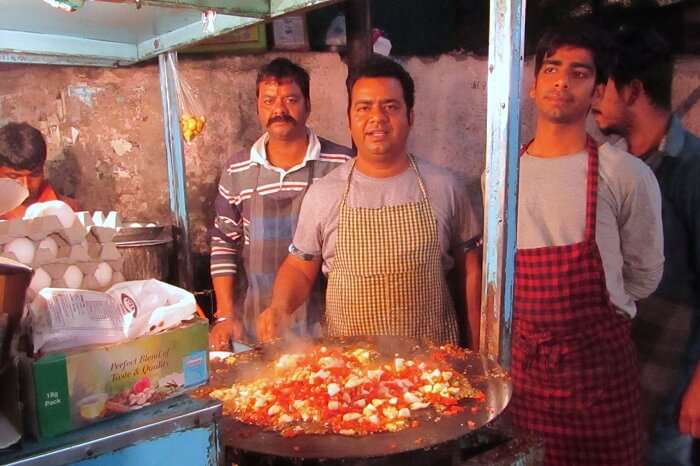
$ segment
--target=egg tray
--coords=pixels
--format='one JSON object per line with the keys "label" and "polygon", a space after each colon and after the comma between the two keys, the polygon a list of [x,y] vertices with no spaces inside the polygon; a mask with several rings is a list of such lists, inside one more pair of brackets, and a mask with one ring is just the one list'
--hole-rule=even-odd
{"label": "egg tray", "polygon": [[55,240],[59,248],[55,257],[49,249],[37,247],[33,259],[30,263],[26,263],[18,258],[14,253],[7,251],[3,251],[0,256],[4,257],[24,263],[35,269],[52,264],[77,265],[88,262],[102,262],[119,261],[122,257],[115,243],[98,243],[92,244],[88,242],[83,242],[82,244],[70,245],[60,242],[60,238]]}
{"label": "egg tray", "polygon": [[48,236],[52,234],[57,234],[69,244],[78,244],[85,240],[88,233],[87,228],[77,220],[68,228],[64,227],[56,216],[48,216],[31,219],[16,219],[0,222],[0,245],[7,243],[17,238],[26,237],[34,241],[40,241]]}
{"label": "egg tray", "polygon": [[[95,276],[95,272],[101,262],[86,262],[77,264],[59,264],[57,263],[44,265],[41,269],[47,273],[51,280],[47,287],[54,288],[71,288],[66,282],[64,277],[67,270],[71,265],[78,267],[83,275],[82,281],[77,288],[86,290],[103,291],[118,283],[124,282],[125,278],[122,272],[123,264],[123,260],[105,261],[112,269],[112,276],[110,281],[104,285],[100,285]],[[30,288],[27,294],[27,299],[30,303],[38,292]]]}

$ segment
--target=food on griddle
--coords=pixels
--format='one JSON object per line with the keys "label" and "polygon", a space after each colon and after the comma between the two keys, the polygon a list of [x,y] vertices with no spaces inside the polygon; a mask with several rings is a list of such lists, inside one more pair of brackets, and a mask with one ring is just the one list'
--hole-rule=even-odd
{"label": "food on griddle", "polygon": [[395,357],[390,359],[383,358],[374,350],[360,347],[351,349],[321,346],[302,353],[283,354],[264,368],[263,375],[252,380],[235,383],[229,388],[213,390],[210,396],[223,402],[224,414],[232,416],[245,423],[261,426],[289,437],[301,434],[338,434],[352,436],[360,436],[378,432],[394,432],[418,425],[417,413],[430,409],[435,415],[452,415],[464,410],[458,403],[465,398],[484,398],[483,393],[473,388],[467,379],[448,364],[447,359],[435,357],[444,347],[434,349],[430,355],[415,355],[410,358]]}

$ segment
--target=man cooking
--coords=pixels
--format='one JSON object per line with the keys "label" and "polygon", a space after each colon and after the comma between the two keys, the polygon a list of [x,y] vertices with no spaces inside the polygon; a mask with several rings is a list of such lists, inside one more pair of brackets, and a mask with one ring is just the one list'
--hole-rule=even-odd
{"label": "man cooking", "polygon": [[700,145],[700,139],[685,129],[678,117],[671,112],[671,87],[673,75],[673,58],[669,44],[656,31],[626,28],[617,35],[620,50],[602,96],[593,105],[593,113],[602,132],[622,135],[627,142],[629,152],[644,161],[654,172],[661,188],[665,251],[666,259],[661,284],[652,296],[637,303],[638,315],[634,322],[633,333],[640,354],[645,427],[650,437],[646,465],[692,465],[692,437],[700,437]]}
{"label": "man cooking", "polygon": [[606,81],[604,43],[600,33],[578,24],[545,33],[537,47],[535,61],[535,81],[530,93],[537,110],[535,138],[525,148],[520,165],[512,354],[513,397],[510,406],[514,424],[545,438],[545,465],[641,465],[640,391],[635,349],[630,336],[631,319],[636,313],[635,301],[652,294],[660,280],[664,264],[660,192],[653,173],[642,161],[610,146],[597,147],[585,130],[586,119],[598,85]]}
{"label": "man cooking", "polygon": [[47,154],[46,144],[43,136],[40,131],[28,124],[11,122],[0,128],[0,178],[7,178],[12,179],[26,187],[29,194],[21,205],[10,211],[0,215],[0,219],[5,220],[22,218],[28,206],[35,203],[56,200],[60,200],[66,203],[76,211],[77,205],[74,200],[57,194],[51,185],[44,177],[44,166]]}
{"label": "man cooking", "polygon": [[349,79],[349,101],[348,112],[351,135],[357,148],[357,158],[346,163],[312,186],[303,202],[298,226],[290,252],[277,274],[271,305],[258,319],[258,335],[266,340],[280,334],[301,303],[305,302],[320,270],[328,279],[325,322],[328,336],[389,335],[424,338],[440,343],[458,342],[458,319],[446,281],[446,273],[454,267],[466,270],[466,296],[470,345],[475,348],[479,340],[479,311],[481,272],[481,258],[478,243],[482,230],[480,220],[471,211],[464,182],[446,170],[408,153],[406,147],[408,135],[414,120],[414,84],[410,75],[398,64],[386,58],[374,57],[359,67]]}
{"label": "man cooking", "polygon": [[[285,58],[277,58],[259,69],[256,84],[257,110],[260,123],[266,131],[249,150],[240,151],[228,159],[220,179],[218,196],[215,202],[216,216],[211,235],[211,274],[217,300],[216,322],[210,334],[210,346],[215,349],[229,349],[231,338],[252,342],[256,341],[255,320],[259,313],[269,305],[275,273],[287,253],[288,246],[293,236],[302,199],[311,184],[350,158],[351,150],[317,136],[306,124],[311,109],[308,72]],[[323,302],[321,283],[314,283],[314,289],[297,317],[296,332],[306,334],[308,325],[319,320]]]}

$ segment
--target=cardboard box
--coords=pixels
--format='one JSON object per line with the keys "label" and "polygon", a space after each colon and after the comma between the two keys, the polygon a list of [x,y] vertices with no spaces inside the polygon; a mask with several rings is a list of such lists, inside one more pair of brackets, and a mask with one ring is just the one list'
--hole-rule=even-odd
{"label": "cardboard box", "polygon": [[264,21],[251,26],[233,31],[229,33],[200,41],[195,44],[184,49],[178,50],[178,53],[212,53],[225,52],[241,54],[244,53],[261,53],[267,51],[267,39],[265,25]]}
{"label": "cardboard box", "polygon": [[208,379],[208,324],[206,320],[198,319],[172,330],[113,345],[78,349],[63,353],[52,353],[35,360],[26,358],[24,363],[28,377],[23,390],[27,409],[26,418],[30,433],[39,438],[54,436],[124,413],[130,412],[181,394],[187,390],[206,383]]}
{"label": "cardboard box", "polygon": [[308,34],[306,24],[306,18],[304,14],[298,15],[287,15],[273,20],[273,28],[274,48],[277,50],[287,50],[304,51],[309,49],[309,45]]}

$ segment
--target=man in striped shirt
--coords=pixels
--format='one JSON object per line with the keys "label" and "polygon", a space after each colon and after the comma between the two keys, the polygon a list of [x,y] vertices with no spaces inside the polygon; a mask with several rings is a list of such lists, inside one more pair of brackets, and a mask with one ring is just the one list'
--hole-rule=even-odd
{"label": "man in striped shirt", "polygon": [[[310,184],[328,173],[351,157],[351,150],[319,137],[305,125],[310,112],[309,75],[304,69],[284,58],[278,58],[264,66],[258,72],[256,87],[257,109],[260,123],[266,131],[249,150],[240,151],[226,161],[220,180],[218,196],[215,202],[216,215],[211,234],[211,274],[217,301],[216,322],[210,334],[210,346],[214,349],[229,349],[230,339],[256,342],[255,323],[256,316],[269,306],[275,274],[287,254],[295,230],[301,202]],[[318,282],[293,327],[294,332],[304,335],[319,321],[324,300],[322,285]]]}

